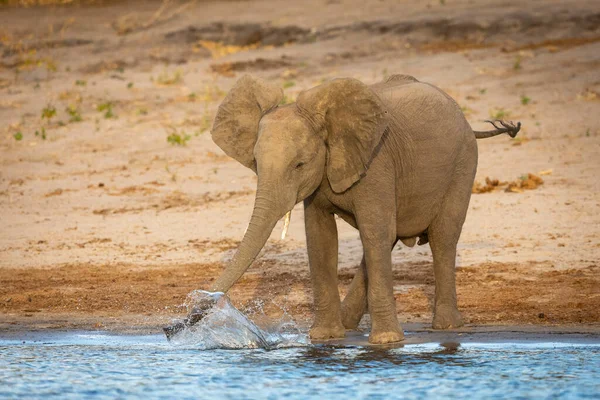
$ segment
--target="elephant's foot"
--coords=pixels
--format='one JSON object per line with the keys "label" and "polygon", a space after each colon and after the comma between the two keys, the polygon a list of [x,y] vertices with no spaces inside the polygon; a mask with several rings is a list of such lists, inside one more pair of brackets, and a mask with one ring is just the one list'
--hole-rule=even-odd
{"label": "elephant's foot", "polygon": [[464,324],[461,314],[455,306],[445,305],[441,305],[436,307],[433,320],[432,327],[435,329],[444,329],[457,328],[463,326]]}
{"label": "elephant's foot", "polygon": [[325,325],[314,326],[310,329],[309,334],[310,338],[314,340],[321,340],[340,339],[345,337],[345,327],[341,324],[337,324],[333,326]]}
{"label": "elephant's foot", "polygon": [[398,342],[404,340],[404,335],[401,329],[385,330],[372,330],[369,336],[369,342],[373,344],[386,344]]}
{"label": "elephant's foot", "polygon": [[342,323],[346,330],[357,330],[359,324],[362,318],[364,311],[362,307],[358,310],[353,310],[347,307],[342,306]]}

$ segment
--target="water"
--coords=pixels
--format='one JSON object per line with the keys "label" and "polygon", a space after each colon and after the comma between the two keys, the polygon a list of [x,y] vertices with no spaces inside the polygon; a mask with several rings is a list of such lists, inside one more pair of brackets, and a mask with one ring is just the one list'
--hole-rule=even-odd
{"label": "water", "polygon": [[372,347],[341,347],[316,345],[267,351],[263,349],[229,350],[200,350],[192,345],[177,345],[167,342],[162,335],[140,336],[121,336],[87,332],[31,336],[26,340],[0,339],[0,398],[124,398],[131,397],[162,398],[320,398],[435,398],[600,398],[600,345],[557,343],[466,343],[456,347],[443,347],[438,344],[409,345],[393,349],[379,349]]}
{"label": "water", "polygon": [[[246,315],[235,309],[223,294],[195,291],[188,297],[188,310],[201,316],[197,323],[187,326],[173,336],[170,342],[162,335],[128,336],[94,332],[46,332],[0,335],[0,398],[151,398],[288,398],[292,399],[363,398],[600,398],[600,341],[588,340],[573,343],[546,342],[478,343],[473,341],[486,335],[441,334],[463,342],[412,344],[390,348],[350,345],[365,342],[366,337],[360,335],[338,345],[312,345],[285,312],[277,320],[265,319],[261,307]],[[407,333],[407,343],[414,343],[417,334]]]}

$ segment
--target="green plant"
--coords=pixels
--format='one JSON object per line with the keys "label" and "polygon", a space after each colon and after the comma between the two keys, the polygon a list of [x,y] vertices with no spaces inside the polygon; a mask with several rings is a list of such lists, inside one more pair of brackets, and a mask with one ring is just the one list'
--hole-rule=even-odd
{"label": "green plant", "polygon": [[98,112],[103,112],[104,114],[104,118],[107,119],[115,118],[116,116],[114,113],[112,108],[113,106],[112,102],[107,101],[98,105],[96,109],[97,109]]}
{"label": "green plant", "polygon": [[71,105],[66,108],[66,112],[69,114],[70,118],[69,122],[78,122],[82,121],[82,118],[80,113],[78,109],[74,106]]}
{"label": "green plant", "polygon": [[520,70],[521,68],[521,56],[519,55],[517,55],[514,62],[513,67],[514,70]]}
{"label": "green plant", "polygon": [[211,125],[211,118],[209,114],[205,112],[200,123],[200,127],[198,129],[195,134],[195,136],[197,136],[201,134],[210,129]]}
{"label": "green plant", "polygon": [[132,87],[133,89],[134,84],[133,82],[129,82],[127,85],[127,88],[131,89]]}
{"label": "green plant", "polygon": [[187,143],[191,138],[191,136],[184,131],[178,132],[175,128],[171,128],[171,132],[167,137],[167,142],[173,145],[185,146]]}
{"label": "green plant", "polygon": [[487,90],[486,88],[483,88],[479,90],[479,94],[482,95],[486,94]]}
{"label": "green plant", "polygon": [[286,95],[284,93],[284,95],[280,103],[280,105],[284,105],[289,104],[294,102],[294,100]]}
{"label": "green plant", "polygon": [[531,100],[532,99],[524,95],[521,95],[520,100],[522,105],[526,105],[530,103]]}
{"label": "green plant", "polygon": [[46,119],[49,121],[54,117],[56,116],[56,108],[53,106],[49,104],[43,109],[42,110],[41,115],[41,119]]}
{"label": "green plant", "polygon": [[76,80],[75,83],[76,86],[85,86],[87,85],[87,81],[85,80]]}
{"label": "green plant", "polygon": [[23,139],[23,135],[21,131],[19,131],[14,134],[13,133],[13,138],[17,141],[21,141]]}
{"label": "green plant", "polygon": [[50,59],[46,59],[45,62],[45,64],[47,71],[51,72],[55,72],[57,71],[57,67],[56,63],[52,60]]}
{"label": "green plant", "polygon": [[502,119],[508,117],[510,113],[509,111],[504,109],[505,108],[496,108],[498,109],[490,110],[490,117],[493,119]]}
{"label": "green plant", "polygon": [[183,76],[181,70],[177,69],[178,70],[174,71],[173,75],[171,75],[165,70],[159,74],[156,80],[159,84],[166,85],[172,85],[177,84],[182,82],[183,78]]}
{"label": "green plant", "polygon": [[41,140],[46,140],[46,132],[44,127],[42,127],[40,131],[35,130],[35,135],[36,137],[40,137],[43,139]]}
{"label": "green plant", "polygon": [[166,164],[165,167],[166,172],[170,174],[171,176],[171,180],[174,182],[178,181],[177,180],[177,175],[176,173],[171,171],[169,168],[168,164]]}
{"label": "green plant", "polygon": [[283,87],[284,89],[293,87],[294,85],[295,87],[295,82],[293,81],[285,81],[283,85]]}
{"label": "green plant", "polygon": [[137,114],[140,115],[146,115],[148,114],[148,110],[145,108],[140,108],[137,110]]}

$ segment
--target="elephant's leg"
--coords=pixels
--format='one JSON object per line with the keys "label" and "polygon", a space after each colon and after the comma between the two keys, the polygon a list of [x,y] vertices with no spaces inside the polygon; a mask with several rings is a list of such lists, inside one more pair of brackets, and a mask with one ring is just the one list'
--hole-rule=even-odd
{"label": "elephant's leg", "polygon": [[[367,285],[368,287],[366,268],[366,264],[364,254],[361,263],[352,281],[349,289],[342,303],[342,320],[344,325],[347,330],[356,330],[364,314],[368,310],[367,295]],[[391,251],[396,246],[397,238],[392,246]]]}
{"label": "elephant's leg", "polygon": [[[363,215],[357,211],[357,220],[364,251],[368,284],[367,289],[367,297],[368,307],[371,318],[371,332],[368,341],[375,344],[382,344],[396,342],[403,340],[404,336],[396,314],[395,299],[393,293],[393,281],[391,251],[392,245],[396,239],[395,216],[391,216],[373,212],[373,208],[369,208]],[[378,210],[386,210],[382,205],[372,205]]]}
{"label": "elephant's leg", "polygon": [[316,206],[310,199],[304,201],[305,209],[305,224],[310,272],[313,290],[315,313],[315,319],[310,331],[311,339],[323,340],[337,338],[343,338],[345,334],[345,329],[342,321],[341,304],[338,289],[337,267],[338,261],[338,243],[337,228],[334,215]]}
{"label": "elephant's leg", "polygon": [[345,328],[349,330],[356,330],[364,314],[367,310],[367,278],[365,258],[363,254],[363,258],[353,279],[347,294],[342,303],[342,321]]}
{"label": "elephant's leg", "polygon": [[455,275],[456,249],[466,215],[470,196],[470,187],[452,187],[446,197],[438,215],[429,228],[428,234],[434,262],[435,289],[434,316],[432,325],[434,329],[444,329],[460,327],[464,324],[457,306],[456,284]]}

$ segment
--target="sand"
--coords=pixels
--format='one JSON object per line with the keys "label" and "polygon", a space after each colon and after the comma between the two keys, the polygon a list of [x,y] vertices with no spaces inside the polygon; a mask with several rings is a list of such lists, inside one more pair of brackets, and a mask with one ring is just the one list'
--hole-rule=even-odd
{"label": "sand", "polygon": [[[63,7],[0,8],[0,330],[61,328],[121,330],[158,327],[185,312],[182,304],[190,290],[207,287],[227,264],[242,236],[252,210],[256,183],[254,174],[224,154],[210,139],[209,128],[219,103],[237,78],[248,72],[284,86],[287,101],[293,101],[299,92],[334,77],[354,77],[371,84],[393,73],[406,73],[441,87],[458,101],[474,129],[488,129],[483,120],[498,117],[524,124],[516,140],[505,136],[479,141],[478,187],[492,186],[473,195],[459,246],[457,269],[459,306],[469,326],[506,325],[600,329],[600,64],[600,11],[594,1],[531,2],[475,1],[311,1],[292,3],[284,1],[239,1],[178,3],[160,11],[161,2],[106,2]],[[301,324],[310,325],[312,300],[306,255],[302,206],[296,205],[287,239],[280,240],[280,222],[259,258],[230,293],[234,303],[243,308],[261,301],[276,314],[282,306]],[[395,291],[399,320],[404,323],[430,324],[433,293],[433,271],[429,245],[407,248],[400,244],[393,252]],[[363,253],[357,232],[340,220],[340,292],[345,292]],[[530,174],[543,179],[542,185],[522,184]]]}

